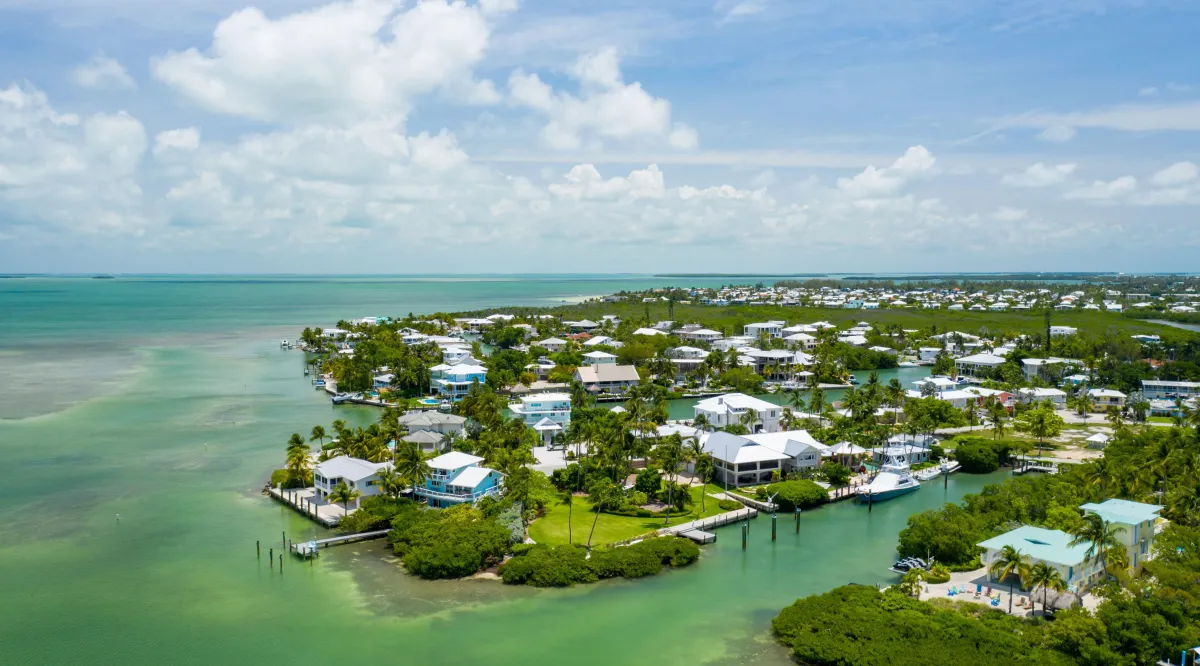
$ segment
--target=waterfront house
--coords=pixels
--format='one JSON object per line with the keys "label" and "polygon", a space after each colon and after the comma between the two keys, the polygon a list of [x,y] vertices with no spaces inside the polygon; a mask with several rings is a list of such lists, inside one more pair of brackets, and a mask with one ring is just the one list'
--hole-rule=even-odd
{"label": "waterfront house", "polygon": [[[571,399],[569,394],[563,393],[536,393],[520,397],[520,402],[508,404],[508,409],[515,416],[522,419],[527,426],[536,428],[540,427],[539,432],[547,443],[570,424],[571,416]],[[543,421],[548,421],[559,427],[553,428]]]}
{"label": "waterfront house", "polygon": [[1122,410],[1125,404],[1126,395],[1119,391],[1111,389],[1093,388],[1088,390],[1087,394],[1093,404],[1093,410],[1097,412],[1105,412],[1111,406]]}
{"label": "waterfront house", "polygon": [[586,366],[581,366],[576,369],[575,379],[584,385],[585,389],[594,393],[623,394],[626,390],[640,381],[640,377],[635,366],[611,363]]}
{"label": "waterfront house", "polygon": [[481,466],[483,458],[456,451],[451,451],[428,461],[431,472],[424,485],[415,488],[414,495],[425,498],[430,507],[443,508],[467,502],[473,503],[488,495],[498,495],[502,487],[503,476],[500,472]]}
{"label": "waterfront house", "polygon": [[713,460],[713,482],[721,485],[739,487],[743,485],[770,482],[775,472],[781,473],[785,463],[790,458],[787,454],[757,443],[744,437],[717,430],[708,436],[703,445],[705,452],[709,453]]}
{"label": "waterfront house", "polygon": [[466,363],[454,366],[435,366],[432,378],[433,389],[445,399],[456,402],[466,395],[472,384],[477,382],[483,384],[486,380],[486,367]]}
{"label": "waterfront house", "polygon": [[939,347],[920,347],[918,350],[918,360],[925,362],[934,362],[937,358],[944,350]]}
{"label": "waterfront house", "polygon": [[730,425],[741,424],[741,420],[748,410],[753,410],[756,414],[754,422],[747,428],[753,433],[763,432],[770,433],[779,431],[779,420],[782,410],[781,406],[741,393],[730,393],[701,400],[693,408],[695,416],[704,415],[710,425],[715,428],[721,428]]}
{"label": "waterfront house", "polygon": [[313,469],[315,498],[318,503],[329,502],[329,496],[338,485],[344,481],[348,487],[361,493],[359,498],[347,504],[347,510],[357,509],[362,498],[380,494],[376,483],[380,469],[391,467],[391,463],[375,463],[343,455],[318,463]]}
{"label": "waterfront house", "polygon": [[1110,499],[1102,503],[1088,503],[1079,507],[1086,513],[1095,514],[1108,523],[1124,528],[1116,534],[1117,539],[1126,549],[1131,570],[1136,572],[1144,561],[1152,556],[1155,531],[1155,523],[1163,506],[1142,503],[1119,499]]}
{"label": "waterfront house", "polygon": [[805,430],[793,430],[768,433],[756,433],[743,436],[748,440],[787,455],[789,459],[784,464],[783,472],[787,473],[795,469],[818,467],[831,447],[821,443]]}
{"label": "waterfront house", "polygon": [[373,389],[378,390],[390,387],[395,375],[391,373],[384,373],[384,374],[373,376]]}
{"label": "waterfront house", "polygon": [[1070,545],[1074,536],[1062,531],[1030,526],[1023,526],[977,544],[984,552],[982,563],[988,570],[988,580],[999,583],[992,576],[990,569],[992,563],[998,559],[1005,546],[1011,546],[1029,558],[1028,562],[1031,566],[1043,561],[1057,569],[1071,592],[1082,593],[1103,576],[1101,564],[1097,558],[1087,558],[1088,544]]}

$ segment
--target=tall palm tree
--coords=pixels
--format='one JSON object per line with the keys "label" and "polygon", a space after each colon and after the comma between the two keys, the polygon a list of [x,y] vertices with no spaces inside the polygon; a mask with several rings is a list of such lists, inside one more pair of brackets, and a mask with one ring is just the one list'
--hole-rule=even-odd
{"label": "tall palm tree", "polygon": [[[1029,579],[1030,567],[1027,556],[1023,554],[1017,549],[1010,545],[1005,545],[996,558],[989,567],[989,573],[997,577],[999,583],[1003,583],[1005,579],[1014,576],[1019,577],[1024,585]],[[1010,595],[1008,613],[1012,613],[1012,599],[1014,588],[1011,580],[1009,586]]]}
{"label": "tall palm tree", "polygon": [[1038,562],[1029,569],[1028,583],[1032,591],[1041,588],[1043,596],[1043,616],[1047,611],[1048,603],[1047,599],[1049,589],[1061,593],[1067,589],[1066,582],[1057,568],[1045,562]]}
{"label": "tall palm tree", "polygon": [[1003,437],[1005,432],[1005,425],[1004,420],[1007,415],[1007,410],[997,401],[993,399],[988,403],[987,410],[988,417],[991,421],[994,440],[997,440]]}
{"label": "tall palm tree", "polygon": [[327,436],[326,432],[323,426],[319,425],[315,425],[312,429],[309,441],[318,440],[323,448],[323,439]]}
{"label": "tall palm tree", "polygon": [[404,482],[392,467],[383,467],[376,472],[377,479],[375,483],[381,493],[390,498],[396,499],[403,489]]}
{"label": "tall palm tree", "polygon": [[357,489],[353,489],[348,486],[344,480],[341,480],[330,493],[329,498],[333,503],[340,503],[343,505],[344,515],[348,515],[348,503],[357,499],[361,494]]}
{"label": "tall palm tree", "polygon": [[749,432],[753,432],[753,427],[758,418],[758,412],[752,408],[746,408],[739,420],[740,424],[745,427]]}
{"label": "tall palm tree", "polygon": [[600,514],[605,506],[613,505],[622,495],[621,490],[615,483],[606,478],[599,478],[592,486],[589,491],[589,499],[593,504],[596,514],[588,537],[587,548],[590,550],[595,528]]}
{"label": "tall palm tree", "polygon": [[396,447],[394,469],[403,482],[414,488],[423,485],[431,474],[431,470],[418,446],[412,442],[399,442]]}
{"label": "tall palm tree", "polygon": [[1109,458],[1098,458],[1085,465],[1082,470],[1085,480],[1094,485],[1100,486],[1101,492],[1101,501],[1107,500],[1107,491],[1114,478],[1114,467]]}
{"label": "tall palm tree", "polygon": [[706,415],[702,413],[695,416],[691,425],[701,431],[707,432],[712,427]]}
{"label": "tall palm tree", "polygon": [[712,456],[708,453],[704,453],[695,460],[694,469],[695,474],[702,482],[701,496],[702,514],[706,511],[706,504],[705,500],[707,495],[706,488],[708,482],[712,474],[714,467]]}
{"label": "tall palm tree", "polygon": [[1068,546],[1088,545],[1084,557],[1089,560],[1098,556],[1101,561],[1102,569],[1107,577],[1109,551],[1122,547],[1117,535],[1126,531],[1123,526],[1111,524],[1096,514],[1090,513],[1084,516],[1082,522],[1072,533],[1073,537]]}

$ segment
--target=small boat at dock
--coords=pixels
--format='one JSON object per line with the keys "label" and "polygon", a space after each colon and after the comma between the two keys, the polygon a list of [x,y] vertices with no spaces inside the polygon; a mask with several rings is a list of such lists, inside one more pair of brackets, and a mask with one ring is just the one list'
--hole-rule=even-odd
{"label": "small boat at dock", "polygon": [[959,462],[954,460],[943,460],[938,465],[918,471],[913,475],[920,481],[929,481],[945,474],[950,474],[958,471],[961,466]]}

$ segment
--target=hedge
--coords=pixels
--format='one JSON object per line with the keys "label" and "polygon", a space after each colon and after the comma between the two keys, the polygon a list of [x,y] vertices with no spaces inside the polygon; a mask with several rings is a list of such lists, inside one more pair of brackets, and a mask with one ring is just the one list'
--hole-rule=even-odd
{"label": "hedge", "polygon": [[811,480],[793,480],[770,484],[767,488],[768,495],[776,495],[775,500],[781,511],[788,512],[794,511],[797,506],[804,509],[820,505],[828,501],[828,491]]}
{"label": "hedge", "polygon": [[541,587],[560,587],[617,577],[636,578],[657,574],[665,567],[680,567],[693,563],[699,556],[699,547],[688,539],[672,536],[652,538],[624,547],[594,549],[589,559],[586,548],[574,545],[551,547],[539,545],[514,549],[514,556],[501,566],[500,575],[506,584],[523,584]]}

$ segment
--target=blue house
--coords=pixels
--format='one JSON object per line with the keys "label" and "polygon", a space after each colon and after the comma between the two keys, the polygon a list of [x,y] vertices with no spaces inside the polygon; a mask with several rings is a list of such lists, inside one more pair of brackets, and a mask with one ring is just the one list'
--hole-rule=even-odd
{"label": "blue house", "polygon": [[482,458],[457,451],[453,451],[427,461],[432,470],[423,487],[416,488],[414,492],[417,496],[426,498],[428,505],[437,508],[444,508],[466,502],[473,503],[488,495],[498,495],[502,489],[503,473],[481,466]]}
{"label": "blue house", "polygon": [[454,402],[461,400],[468,392],[472,384],[476,382],[483,384],[486,380],[487,370],[483,366],[467,363],[456,365],[446,365],[442,364],[435,366],[431,369],[431,383],[434,389],[444,398]]}

